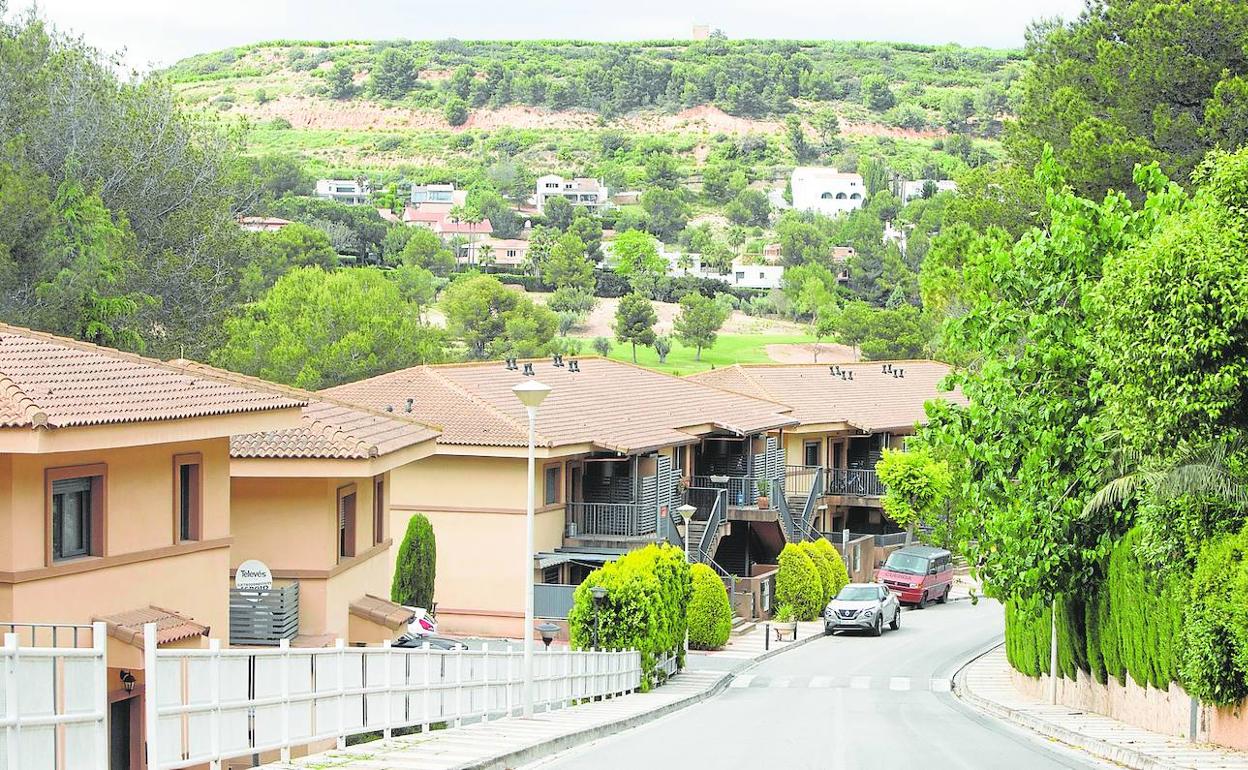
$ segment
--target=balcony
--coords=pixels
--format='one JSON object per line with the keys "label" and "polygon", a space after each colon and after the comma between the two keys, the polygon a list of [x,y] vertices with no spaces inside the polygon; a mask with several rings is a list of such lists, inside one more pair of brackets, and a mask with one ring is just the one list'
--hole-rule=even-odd
{"label": "balcony", "polygon": [[631,503],[571,502],[566,505],[569,537],[590,537],[597,536],[635,538],[655,535],[657,527],[657,515],[653,505],[647,513],[642,505]]}
{"label": "balcony", "polygon": [[873,469],[844,469],[839,468],[826,470],[826,494],[862,498],[877,498],[884,496],[884,488],[878,477],[877,472]]}

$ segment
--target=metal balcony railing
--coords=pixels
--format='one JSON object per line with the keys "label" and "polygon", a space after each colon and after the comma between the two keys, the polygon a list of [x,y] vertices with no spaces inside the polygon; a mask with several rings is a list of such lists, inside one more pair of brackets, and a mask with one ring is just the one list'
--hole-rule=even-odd
{"label": "metal balcony railing", "polygon": [[878,497],[884,495],[884,488],[875,470],[859,469],[828,469],[826,474],[827,482],[827,495],[849,495],[869,497]]}
{"label": "metal balcony railing", "polygon": [[604,536],[637,537],[656,534],[653,522],[643,525],[641,513],[642,506],[635,504],[571,502],[566,507],[570,521],[574,523],[577,536]]}

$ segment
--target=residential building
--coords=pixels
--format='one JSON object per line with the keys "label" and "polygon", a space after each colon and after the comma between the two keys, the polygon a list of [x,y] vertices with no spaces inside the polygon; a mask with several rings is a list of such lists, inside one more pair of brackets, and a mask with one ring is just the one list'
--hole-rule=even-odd
{"label": "residential building", "polygon": [[856,255],[856,251],[853,247],[847,246],[837,246],[832,248],[831,258],[832,264],[838,268],[837,275],[837,279],[838,283],[845,284],[849,281],[849,260]]}
{"label": "residential building", "polygon": [[238,219],[239,226],[244,230],[252,232],[271,232],[280,230],[291,223],[292,221],[274,217],[250,216],[240,216]]}
{"label": "residential building", "polygon": [[[14,625],[35,646],[50,645],[52,628],[33,629],[29,624],[106,623],[113,749],[139,767],[138,742],[127,726],[141,724],[143,682],[142,623],[155,622],[161,645],[201,646],[207,635],[224,636],[229,628],[230,512],[230,436],[298,428],[306,400],[270,389],[253,387],[184,365],[159,361],[22,328],[0,324],[0,626]],[[82,644],[78,630],[59,626],[61,645],[70,637]],[[133,689],[122,688],[122,670],[136,677]]]}
{"label": "residential building", "polygon": [[419,226],[432,230],[448,216],[451,206],[447,204],[423,204],[419,206],[413,205],[406,206],[402,215],[402,223],[409,226]]}
{"label": "residential building", "polygon": [[903,203],[919,198],[924,197],[924,192],[930,184],[934,194],[940,192],[954,192],[958,189],[955,181],[949,180],[920,179],[912,181],[904,181],[900,183],[899,197]]}
{"label": "residential building", "polygon": [[402,218],[397,214],[388,208],[378,208],[377,210],[380,217],[387,222],[397,224],[402,222]]}
{"label": "residential building", "polygon": [[[488,247],[488,262],[502,268],[519,268],[526,262],[529,245],[529,241],[522,239],[504,239],[488,237],[477,242],[475,246],[475,257],[478,264],[487,262],[486,247]],[[467,261],[466,257],[460,261]]]}
{"label": "residential building", "polygon": [[783,284],[784,267],[780,265],[760,264],[750,264],[739,258],[733,261],[730,273],[724,276],[719,276],[720,280],[725,280],[731,285],[735,287],[757,289],[779,289]]}
{"label": "residential building", "polygon": [[[709,561],[727,527],[728,484],[697,489],[694,480],[706,475],[747,476],[762,468],[769,433],[796,424],[780,405],[622,363],[593,357],[570,361],[494,362],[416,367],[332,388],[320,395],[378,410],[395,409],[441,429],[434,454],[417,464],[390,469],[390,531],[401,532],[415,512],[431,520],[437,540],[437,607],[440,626],[453,633],[516,636],[520,628],[528,576],[539,586],[539,615],[559,617],[570,604],[572,588],[595,566],[648,543],[664,540],[680,542],[676,509],[686,500],[697,509],[687,534],[696,556]],[[536,555],[525,549],[528,432],[526,412],[510,389],[526,379],[525,370],[554,389],[537,413],[535,479]],[[769,541],[772,560],[784,540],[778,536]],[[771,461],[779,463],[778,445],[773,437]]]}
{"label": "residential building", "polygon": [[774,263],[779,262],[782,257],[782,245],[778,243],[769,243],[764,246],[762,254],[764,259],[769,262]]}
{"label": "residential building", "polygon": [[281,632],[261,638],[269,605],[254,608],[261,620],[249,623],[246,603],[234,614],[232,629],[243,628],[247,638],[231,638],[231,643],[277,643],[283,637],[300,647],[323,646],[341,638],[354,645],[395,639],[413,613],[388,601],[393,573],[390,553],[395,535],[389,529],[388,491],[390,470],[419,460],[433,452],[438,431],[399,411],[387,413],[350,405],[195,363],[186,364],[192,368],[246,385],[275,389],[306,401],[298,427],[235,435],[230,440],[231,576],[245,561],[258,560],[270,569],[276,590],[290,594],[292,610]]}
{"label": "residential building", "polygon": [[445,204],[449,206],[461,206],[466,203],[467,191],[463,190],[457,190],[453,184],[428,184],[424,185],[412,185],[409,202],[420,207],[425,204]]}
{"label": "residential building", "polygon": [[370,185],[365,181],[355,180],[343,180],[321,179],[316,181],[315,192],[316,196],[341,203],[357,205],[367,204],[371,193]]}
{"label": "residential building", "polygon": [[839,172],[836,168],[816,167],[796,167],[791,174],[791,184],[793,209],[811,211],[831,216],[861,208],[865,202],[866,190],[860,174]]}
{"label": "residential building", "polygon": [[926,418],[924,403],[939,398],[966,404],[960,391],[941,391],[939,384],[951,370],[947,364],[922,360],[824,365],[736,365],[690,375],[690,380],[786,405],[800,424],[783,432],[781,442],[786,466],[819,469],[824,483],[812,525],[825,533],[848,526],[854,532],[883,532],[887,525],[882,508],[883,489],[874,470],[884,448],[899,448]]}
{"label": "residential building", "polygon": [[591,178],[580,178],[566,179],[558,175],[550,174],[538,178],[536,182],[535,203],[539,212],[544,211],[546,201],[553,197],[563,197],[574,206],[582,207],[596,213],[608,205],[608,190],[600,180]]}

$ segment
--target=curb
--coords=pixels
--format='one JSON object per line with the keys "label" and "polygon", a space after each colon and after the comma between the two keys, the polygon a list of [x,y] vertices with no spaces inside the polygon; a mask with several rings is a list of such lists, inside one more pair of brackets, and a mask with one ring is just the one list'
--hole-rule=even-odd
{"label": "curb", "polygon": [[533,745],[490,758],[458,766],[456,770],[506,770],[637,727],[709,699],[723,692],[737,675],[751,669],[760,663],[783,652],[802,646],[822,637],[822,634],[815,634],[763,653],[737,672],[727,672],[706,689],[682,699],[642,714],[549,739]]}
{"label": "curb", "polygon": [[1025,728],[1041,736],[1055,740],[1069,747],[1083,751],[1098,759],[1115,763],[1136,770],[1182,770],[1189,766],[1173,764],[1150,755],[1071,730],[981,696],[965,685],[965,673],[967,668],[989,653],[1003,646],[1003,642],[976,654],[959,667],[951,678],[951,692],[962,701],[978,711]]}

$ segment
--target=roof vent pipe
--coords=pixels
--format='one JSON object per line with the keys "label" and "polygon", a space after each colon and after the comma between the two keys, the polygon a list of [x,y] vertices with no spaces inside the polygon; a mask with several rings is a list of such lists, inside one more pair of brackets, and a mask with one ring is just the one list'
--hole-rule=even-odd
{"label": "roof vent pipe", "polygon": [[553,354],[552,360],[553,366],[558,367],[563,367],[564,365],[563,358],[562,354]]}
{"label": "roof vent pipe", "polygon": [[568,363],[568,371],[575,373],[579,373],[581,370],[579,366],[579,361],[573,360]]}
{"label": "roof vent pipe", "polygon": [[409,413],[413,410],[414,399],[408,397],[405,404],[405,411]]}
{"label": "roof vent pipe", "polygon": [[534,371],[533,364],[530,362],[525,362],[523,365],[523,370],[522,374],[525,376],[534,376],[535,372]]}
{"label": "roof vent pipe", "polygon": [[505,358],[505,369],[509,371],[514,371],[518,369],[517,364],[515,358]]}
{"label": "roof vent pipe", "polygon": [[386,405],[385,410],[387,412],[392,412],[395,410],[394,409],[393,405]]}

